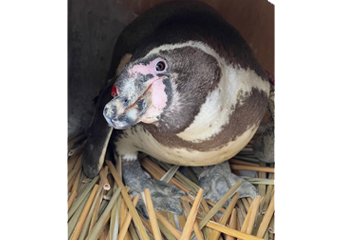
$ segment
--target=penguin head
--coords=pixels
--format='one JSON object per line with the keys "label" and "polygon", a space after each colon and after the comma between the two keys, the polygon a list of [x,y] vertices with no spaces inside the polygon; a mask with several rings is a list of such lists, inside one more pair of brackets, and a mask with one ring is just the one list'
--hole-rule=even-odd
{"label": "penguin head", "polygon": [[201,104],[203,104],[208,93],[216,87],[221,77],[221,68],[216,58],[204,51],[199,47],[192,44],[178,44],[174,45],[163,45],[153,49],[143,56],[140,54],[133,55],[131,59],[125,66],[123,70],[117,79],[115,86],[117,90],[117,94],[104,108],[103,114],[109,125],[117,129],[126,129],[135,125],[140,122],[148,124],[154,124],[158,126],[161,131],[177,133],[182,131],[191,123],[198,112]]}

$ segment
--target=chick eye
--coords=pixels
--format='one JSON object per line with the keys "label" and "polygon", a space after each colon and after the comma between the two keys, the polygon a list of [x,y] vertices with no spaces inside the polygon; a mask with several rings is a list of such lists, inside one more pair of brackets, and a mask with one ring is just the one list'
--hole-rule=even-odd
{"label": "chick eye", "polygon": [[157,62],[155,66],[155,70],[158,72],[163,72],[166,68],[166,63],[164,61],[160,61],[158,62]]}

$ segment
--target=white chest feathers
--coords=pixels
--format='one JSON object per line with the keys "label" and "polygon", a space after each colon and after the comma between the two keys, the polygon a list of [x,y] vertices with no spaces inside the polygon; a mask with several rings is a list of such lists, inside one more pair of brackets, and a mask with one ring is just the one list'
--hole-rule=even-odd
{"label": "white chest feathers", "polygon": [[248,130],[236,139],[228,143],[223,147],[217,150],[203,151],[190,150],[185,148],[170,148],[161,144],[149,133],[144,131],[142,125],[138,124],[134,129],[126,130],[124,135],[116,144],[116,152],[123,157],[121,158],[128,161],[137,159],[138,151],[143,152],[161,161],[172,164],[188,166],[203,166],[217,164],[232,157],[240,151],[249,141],[257,129],[257,127],[254,127]]}

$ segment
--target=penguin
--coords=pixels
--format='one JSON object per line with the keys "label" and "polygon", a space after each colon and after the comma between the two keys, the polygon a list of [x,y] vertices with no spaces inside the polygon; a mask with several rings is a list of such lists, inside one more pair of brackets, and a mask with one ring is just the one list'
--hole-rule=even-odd
{"label": "penguin", "polygon": [[[254,56],[250,48],[238,31],[231,25],[215,10],[204,3],[193,1],[163,2],[152,7],[128,25],[119,36],[114,48],[111,65],[108,75],[109,83],[99,97],[92,123],[86,132],[88,138],[83,155],[83,172],[91,178],[97,175],[103,164],[107,144],[113,144],[116,160],[121,156],[123,167],[122,171],[125,184],[129,186],[133,195],[140,194],[146,187],[150,189],[155,208],[181,214],[181,207],[178,199],[186,193],[163,182],[153,180],[144,174],[137,159],[140,152],[166,163],[185,166],[215,166],[222,164],[246,146],[258,128],[267,108],[270,86],[267,75]],[[245,181],[246,196],[256,196],[256,190]],[[137,208],[144,213],[143,204],[138,203]]]}

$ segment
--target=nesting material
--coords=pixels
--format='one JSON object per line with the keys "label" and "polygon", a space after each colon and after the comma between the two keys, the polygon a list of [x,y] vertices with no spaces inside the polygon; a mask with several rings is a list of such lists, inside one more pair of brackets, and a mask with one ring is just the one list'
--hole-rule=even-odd
{"label": "nesting material", "polygon": [[158,224],[155,212],[154,211],[153,203],[151,197],[149,189],[145,189],[144,194],[146,201],[146,207],[148,214],[150,218],[150,220],[152,227],[152,231],[153,235],[155,238],[155,240],[160,240],[162,239],[160,231],[158,227]]}
{"label": "nesting material", "polygon": [[[99,239],[109,240],[116,239],[124,240],[177,239],[194,239],[195,235],[198,240],[208,239],[213,240],[249,240],[274,239],[274,188],[274,164],[260,164],[250,151],[242,151],[229,161],[232,171],[244,170],[258,172],[255,178],[241,176],[263,192],[254,199],[248,198],[240,198],[236,191],[242,184],[241,179],[216,203],[202,197],[204,193],[198,184],[195,173],[189,168],[184,168],[185,176],[181,171],[179,166],[173,166],[144,157],[140,161],[141,165],[154,179],[161,180],[178,187],[189,194],[181,199],[183,211],[181,216],[154,210],[149,188],[142,193],[150,219],[146,221],[135,207],[139,199],[138,195],[134,198],[128,194],[129,188],[122,183],[121,172],[121,162],[116,166],[109,160],[105,160],[99,175],[93,179],[87,179],[82,172],[82,152],[86,136],[82,135],[68,142],[68,154],[72,153],[68,161],[68,239],[94,240]],[[225,209],[222,205],[230,199],[229,205]]]}

